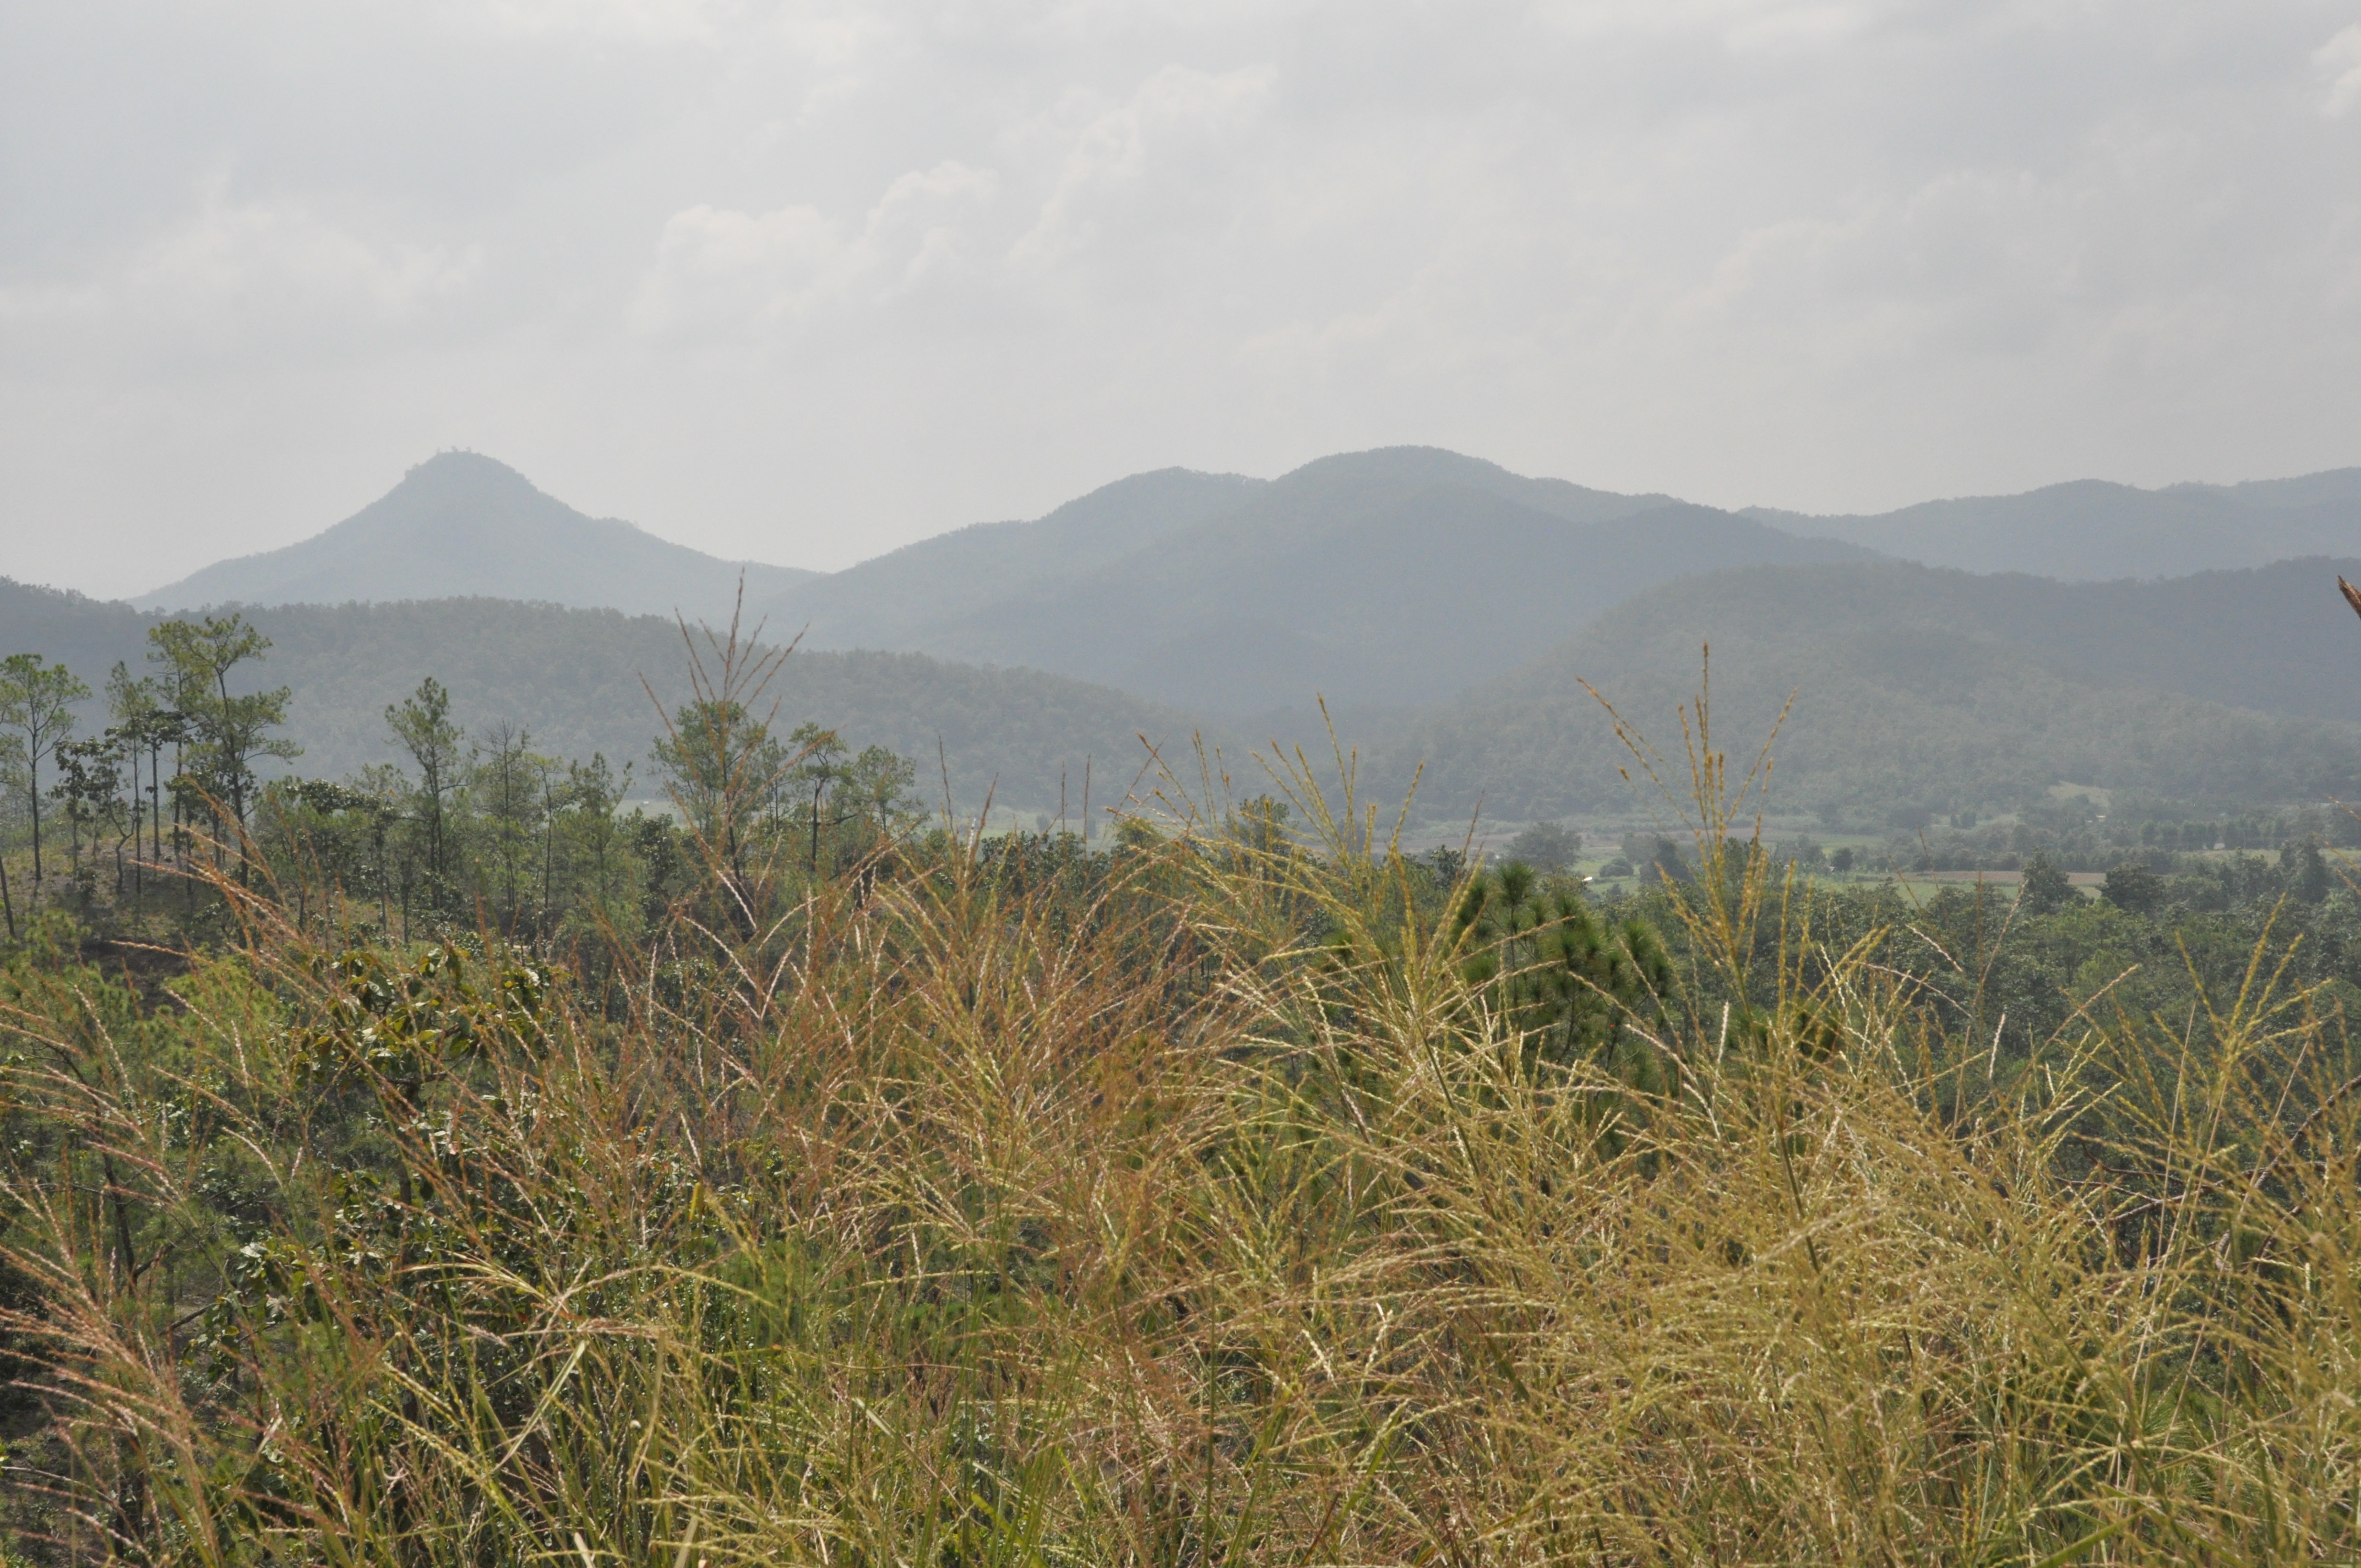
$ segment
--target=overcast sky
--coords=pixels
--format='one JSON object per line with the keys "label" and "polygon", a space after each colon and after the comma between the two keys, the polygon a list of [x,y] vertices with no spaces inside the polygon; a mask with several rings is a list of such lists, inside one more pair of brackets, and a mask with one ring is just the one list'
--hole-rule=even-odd
{"label": "overcast sky", "polygon": [[299,540],[359,508],[441,447],[489,452],[570,503],[725,555],[829,568],[968,521],[1033,514],[1126,472],[1173,465],[1269,475],[1338,449],[1432,443],[1591,485],[1827,511],[2095,476],[2141,483],[2270,477],[2361,463],[2361,0],[1538,0],[1532,4],[1165,0],[840,5],[685,0],[32,0],[0,8],[0,573],[112,595],[148,588],[215,558]]}

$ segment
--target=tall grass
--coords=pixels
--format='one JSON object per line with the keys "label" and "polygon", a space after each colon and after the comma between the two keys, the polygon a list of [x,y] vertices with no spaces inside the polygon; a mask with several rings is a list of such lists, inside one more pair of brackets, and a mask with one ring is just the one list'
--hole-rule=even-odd
{"label": "tall grass", "polygon": [[719,1564],[2331,1562],[2361,1549],[2356,1091],[2338,1018],[2277,985],[2266,948],[2246,990],[2175,1021],[2086,1011],[2032,1058],[2009,1060],[1879,961],[1879,942],[1824,948],[1809,905],[1743,839],[1702,708],[1691,737],[1694,825],[1719,860],[1670,909],[1695,930],[1678,1007],[1632,1023],[1674,1069],[1653,1078],[1528,1051],[1497,976],[1344,782],[1324,794],[1301,759],[1273,762],[1308,838],[1241,830],[1211,776],[1089,876],[964,845],[817,891],[770,925],[685,922],[597,994],[497,946],[331,956],[256,901],[245,951],[196,968],[160,1008],[73,970],[22,977],[10,1017],[7,1348],[46,1424],[13,1443],[5,1473],[27,1557],[87,1563]]}

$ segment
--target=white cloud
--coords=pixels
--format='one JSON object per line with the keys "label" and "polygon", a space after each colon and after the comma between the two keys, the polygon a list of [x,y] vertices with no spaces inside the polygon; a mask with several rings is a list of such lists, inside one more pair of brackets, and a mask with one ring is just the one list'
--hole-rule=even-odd
{"label": "white cloud", "polygon": [[445,12],[458,27],[491,29],[531,37],[585,37],[631,42],[716,42],[756,8],[737,0],[469,0]]}
{"label": "white cloud", "polygon": [[2342,116],[2361,104],[2361,22],[2342,30],[2312,54],[2312,62],[2330,83],[2323,108],[2331,116]]}
{"label": "white cloud", "polygon": [[827,306],[881,301],[961,264],[969,248],[960,223],[993,198],[998,184],[993,172],[948,162],[895,178],[870,209],[855,231],[808,205],[792,205],[759,214],[700,204],[674,214],[664,226],[653,271],[642,285],[632,313],[633,324],[642,333],[724,333],[795,324]]}
{"label": "white cloud", "polygon": [[1696,35],[1711,37],[1736,49],[1835,48],[1874,29],[1925,12],[1925,0],[1543,0],[1532,9],[1537,19],[1569,37],[1598,41],[1640,35]]}
{"label": "white cloud", "polygon": [[68,280],[0,285],[0,329],[16,355],[100,348],[119,369],[137,375],[170,364],[199,364],[216,369],[243,366],[259,351],[304,356],[351,352],[412,329],[465,293],[482,269],[483,255],[475,247],[371,241],[294,201],[233,202],[216,179],[187,217],[129,251]]}
{"label": "white cloud", "polygon": [[1139,85],[1123,104],[1090,116],[1072,140],[1053,189],[1032,228],[1016,242],[1011,256],[1023,265],[1058,261],[1089,246],[1102,230],[1103,210],[1111,199],[1148,174],[1152,156],[1169,156],[1235,134],[1248,125],[1268,99],[1276,72],[1266,64],[1214,74],[1178,66],[1165,67]]}

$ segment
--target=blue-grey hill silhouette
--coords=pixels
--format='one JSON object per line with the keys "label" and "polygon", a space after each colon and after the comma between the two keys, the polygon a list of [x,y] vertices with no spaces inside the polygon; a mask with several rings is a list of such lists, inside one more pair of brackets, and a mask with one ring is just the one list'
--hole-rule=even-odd
{"label": "blue-grey hill silhouette", "polygon": [[255,606],[479,597],[619,609],[627,613],[725,617],[742,568],[750,593],[770,594],[814,574],[785,567],[729,562],[659,538],[620,520],[590,517],[542,492],[517,471],[486,455],[446,451],[413,467],[391,491],[352,517],[296,545],[223,561],[137,598],[141,609],[184,609],[236,603]]}

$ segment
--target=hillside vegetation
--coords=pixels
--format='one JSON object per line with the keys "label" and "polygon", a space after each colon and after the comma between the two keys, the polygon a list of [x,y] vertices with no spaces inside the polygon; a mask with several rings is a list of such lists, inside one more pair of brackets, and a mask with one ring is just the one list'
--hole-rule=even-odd
{"label": "hillside vegetation", "polygon": [[[2346,1562],[2360,1545],[2361,1059],[2345,1025],[2361,992],[2361,918],[2321,811],[2108,822],[2064,805],[1923,846],[1924,858],[2007,852],[2013,892],[1953,886],[1923,900],[1751,828],[1763,782],[1715,738],[1769,729],[1790,679],[1805,687],[1769,782],[1812,803],[2035,791],[2054,772],[2161,791],[2312,790],[2356,754],[2351,726],[2260,715],[2070,672],[2009,634],[2024,584],[1883,564],[1730,570],[1642,593],[1341,783],[1286,755],[1203,771],[1176,746],[1104,834],[981,828],[928,808],[925,747],[880,744],[930,717],[965,753],[1033,767],[1142,707],[1111,689],[890,652],[794,652],[621,614],[475,599],[285,609],[188,623],[34,589],[8,591],[93,674],[111,652],[154,677],[104,682],[105,730],[75,738],[60,720],[82,686],[27,652],[0,660],[0,1562],[69,1564],[986,1564]],[[1627,836],[1622,870],[1581,881],[1565,825],[1519,835],[1545,870],[1390,841],[1416,740],[1433,744],[1429,797],[1516,779],[1532,809],[1612,776],[1583,672],[1658,734],[1661,832]],[[668,811],[638,810],[584,742],[638,706]],[[1672,682],[1709,636],[1723,675],[1710,701]],[[373,744],[395,761],[333,779],[315,762]],[[2093,899],[2060,867],[2107,853]]]}
{"label": "hillside vegetation", "polygon": [[1667,586],[1620,605],[1538,661],[1406,725],[1376,748],[1382,778],[1400,782],[1423,762],[1422,799],[1461,812],[1477,800],[1508,819],[1597,809],[1626,796],[1613,723],[1582,683],[1613,694],[1620,708],[1653,737],[1677,741],[1669,715],[1697,682],[1700,647],[1712,646],[1715,709],[1730,729],[1766,733],[1792,696],[1795,704],[1780,738],[1777,792],[1790,810],[1838,805],[1854,813],[1911,803],[1945,810],[2015,806],[2061,779],[2200,802],[2350,798],[2361,791],[2361,733],[2349,725],[2268,715],[2161,687],[2178,677],[2215,691],[2267,694],[2279,636],[2323,653],[2303,685],[2316,690],[2352,659],[2322,634],[2353,631],[2328,563],[2304,563],[2232,578],[2220,606],[2207,599],[2215,584],[2064,586],[2021,578],[1981,578],[1897,564],[1727,571]]}
{"label": "hillside vegetation", "polygon": [[[503,720],[529,730],[536,750],[581,760],[602,752],[616,769],[635,762],[644,782],[650,746],[663,729],[659,708],[678,703],[686,652],[680,626],[667,619],[478,598],[254,609],[247,619],[274,642],[267,662],[240,678],[291,687],[287,726],[304,749],[291,767],[307,777],[330,778],[398,757],[383,715],[431,675],[450,690],[454,718],[471,733]],[[924,762],[939,795],[939,768],[947,762],[960,808],[972,812],[996,784],[1004,804],[1055,806],[1063,774],[1078,805],[1085,764],[1094,759],[1102,784],[1124,785],[1145,759],[1139,735],[1184,743],[1194,727],[1185,715],[1105,687],[1029,671],[978,669],[903,652],[795,652],[768,692],[790,723],[813,721]],[[0,581],[0,630],[9,646],[66,663],[95,688],[116,660],[143,673],[154,614]]]}

